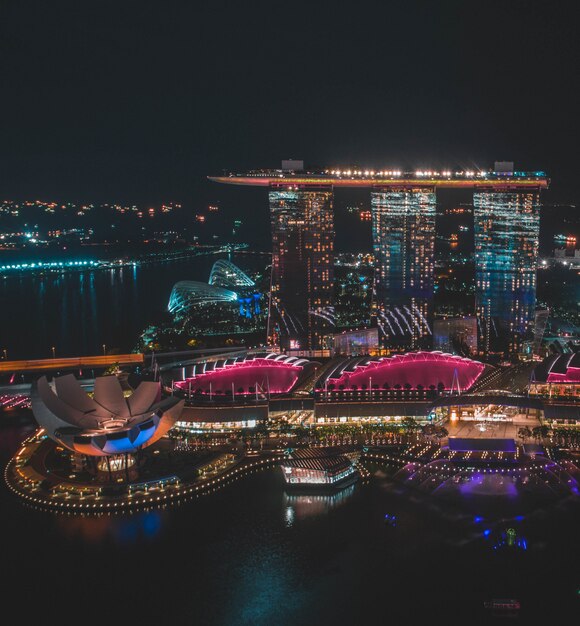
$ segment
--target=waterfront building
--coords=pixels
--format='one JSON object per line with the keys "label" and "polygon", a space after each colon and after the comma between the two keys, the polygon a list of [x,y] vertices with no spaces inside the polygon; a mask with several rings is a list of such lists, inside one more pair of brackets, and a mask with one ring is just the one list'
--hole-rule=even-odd
{"label": "waterfront building", "polygon": [[37,422],[50,438],[78,455],[101,457],[131,454],[156,442],[171,429],[179,417],[185,401],[175,397],[161,398],[161,388],[158,382],[144,381],[127,395],[115,375],[96,377],[92,397],[86,393],[72,374],[54,378],[54,384],[50,385],[45,375],[32,385],[31,396],[32,411]]}
{"label": "waterfront building", "polygon": [[375,315],[384,345],[399,349],[412,349],[431,345],[431,326],[434,278],[434,258],[436,199],[434,188],[388,188],[371,192],[373,245],[375,262]]}
{"label": "waterfront building", "polygon": [[212,267],[208,283],[197,281],[179,281],[173,287],[168,304],[168,311],[173,314],[187,314],[193,310],[213,304],[236,303],[241,316],[249,317],[260,312],[259,302],[260,294],[256,292],[255,282],[230,261],[219,259]]}
{"label": "waterfront building", "polygon": [[475,383],[485,368],[482,363],[465,357],[435,351],[433,352],[415,352],[395,355],[391,357],[372,357],[346,358],[324,373],[315,384],[315,393],[323,397],[335,396],[343,392],[354,392],[354,397],[360,397],[361,392],[366,392],[369,398],[383,396],[385,392],[391,392],[402,397],[415,398],[424,396],[424,392],[433,391],[461,392],[469,390]]}
{"label": "waterfront building", "polygon": [[479,327],[480,350],[485,354],[493,352],[512,354],[519,352],[524,341],[533,337],[533,328],[536,300],[536,275],[539,239],[540,201],[538,192],[483,190],[474,192],[474,222],[476,289],[476,311]]}
{"label": "waterfront building", "polygon": [[173,386],[191,398],[214,400],[224,396],[235,397],[246,397],[258,399],[288,393],[306,376],[312,373],[317,363],[308,360],[276,353],[255,353],[237,357],[228,357],[202,361],[196,360],[190,365],[185,364],[182,368],[178,368],[174,373],[180,378]]}
{"label": "waterfront building", "polygon": [[327,189],[309,190],[290,188],[272,188],[269,194],[272,235],[272,272],[268,330],[268,340],[270,345],[292,354],[292,351],[316,351],[322,349],[324,337],[335,324],[334,299],[334,243],[333,198],[332,191]]}
{"label": "waterfront building", "polygon": [[301,449],[289,450],[286,456],[281,462],[282,471],[287,487],[343,488],[358,480],[358,473],[354,464],[361,453],[349,453],[337,448],[305,448]]}

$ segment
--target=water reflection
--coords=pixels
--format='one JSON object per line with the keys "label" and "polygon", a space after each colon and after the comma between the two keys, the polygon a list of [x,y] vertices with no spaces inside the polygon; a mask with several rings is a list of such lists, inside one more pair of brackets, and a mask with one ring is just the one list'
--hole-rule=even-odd
{"label": "water reflection", "polygon": [[507,477],[500,475],[486,475],[477,473],[464,480],[459,489],[462,495],[497,496],[502,496],[517,497],[518,493],[517,487],[515,483],[515,478]]}
{"label": "water reflection", "polygon": [[333,494],[313,494],[305,495],[284,493],[285,520],[286,526],[291,527],[296,520],[302,520],[326,515],[336,508],[346,503],[353,495],[357,487],[356,485],[351,485]]}
{"label": "water reflection", "polygon": [[[0,277],[0,283],[5,299],[11,305],[0,308],[0,327],[11,329],[4,338],[3,346],[14,359],[50,356],[53,344],[58,356],[71,356],[81,352],[85,354],[100,354],[103,342],[109,347],[125,351],[132,350],[145,326],[153,322],[165,311],[173,284],[179,280],[207,280],[211,266],[220,255],[209,255],[178,260],[168,263],[149,264],[105,270],[91,270],[58,274],[36,275],[32,274],[15,277]],[[261,261],[251,261],[260,265]]]}
{"label": "water reflection", "polygon": [[156,538],[162,530],[164,511],[155,510],[153,511],[144,511],[122,516],[113,516],[107,515],[92,517],[74,517],[58,516],[56,520],[60,531],[68,537],[81,539],[90,543],[100,543],[106,540],[111,540],[115,543],[123,545],[135,544]]}

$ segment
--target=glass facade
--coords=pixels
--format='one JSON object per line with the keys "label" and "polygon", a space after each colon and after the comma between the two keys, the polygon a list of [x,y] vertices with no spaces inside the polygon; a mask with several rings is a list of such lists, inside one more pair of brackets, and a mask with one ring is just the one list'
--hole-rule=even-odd
{"label": "glass facade", "polygon": [[435,320],[433,327],[433,349],[468,357],[476,354],[478,345],[477,340],[477,321],[475,316],[463,316],[465,317],[450,318]]}
{"label": "glass facade", "polygon": [[335,314],[333,301],[334,281],[334,239],[333,194],[331,189],[312,190],[280,189],[272,188],[269,194],[273,246],[271,291],[268,330],[269,344],[284,350],[317,350],[323,347],[325,335],[332,331],[335,325]]}
{"label": "glass facade", "polygon": [[532,337],[536,295],[536,274],[539,238],[540,202],[538,193],[486,191],[474,193],[474,225],[476,280],[476,309],[481,352],[500,352],[511,354],[518,352],[524,340]]}
{"label": "glass facade", "polygon": [[354,356],[369,355],[377,355],[379,352],[378,327],[368,329],[349,331],[338,334],[332,335],[332,355]]}
{"label": "glass facade", "polygon": [[431,322],[433,306],[434,262],[436,202],[435,190],[427,188],[374,190],[371,195],[373,243],[375,259],[375,295],[374,314],[380,331],[381,343],[388,347],[410,349],[429,346],[431,339]]}

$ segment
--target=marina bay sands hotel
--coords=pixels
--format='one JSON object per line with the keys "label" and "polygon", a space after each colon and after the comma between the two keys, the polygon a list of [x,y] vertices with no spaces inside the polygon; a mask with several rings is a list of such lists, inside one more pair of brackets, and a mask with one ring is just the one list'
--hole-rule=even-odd
{"label": "marina bay sands hotel", "polygon": [[430,347],[432,339],[436,197],[437,189],[473,189],[475,253],[475,313],[477,317],[480,352],[489,353],[492,335],[503,334],[509,352],[516,353],[532,330],[535,313],[536,274],[539,236],[540,193],[549,183],[544,172],[518,172],[510,162],[498,162],[491,171],[379,171],[354,169],[342,170],[305,171],[302,161],[283,161],[281,170],[260,170],[209,178],[217,183],[262,187],[269,190],[273,254],[268,336],[269,343],[285,351],[301,350],[311,352],[323,349],[323,338],[334,331],[334,235],[333,196],[335,188],[368,188],[371,196],[372,231],[375,264],[373,314],[383,346],[392,349],[413,349]]}

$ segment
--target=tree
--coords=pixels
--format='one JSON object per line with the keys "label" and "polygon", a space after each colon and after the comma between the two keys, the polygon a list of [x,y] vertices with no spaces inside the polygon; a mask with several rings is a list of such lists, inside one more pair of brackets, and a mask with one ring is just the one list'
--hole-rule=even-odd
{"label": "tree", "polygon": [[538,442],[542,439],[548,436],[549,432],[549,428],[546,426],[537,426],[532,429],[532,435],[534,439]]}
{"label": "tree", "polygon": [[429,438],[435,435],[435,427],[431,424],[426,424],[421,427],[422,434],[424,437]]}
{"label": "tree", "polygon": [[120,364],[119,362],[116,362],[112,364],[105,370],[105,375],[116,375],[120,373],[121,373]]}
{"label": "tree", "polygon": [[524,444],[526,440],[532,436],[532,430],[527,426],[518,429],[518,437],[521,438]]}
{"label": "tree", "polygon": [[401,426],[405,431],[410,432],[416,430],[420,427],[415,418],[410,416],[405,416],[401,421]]}

